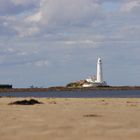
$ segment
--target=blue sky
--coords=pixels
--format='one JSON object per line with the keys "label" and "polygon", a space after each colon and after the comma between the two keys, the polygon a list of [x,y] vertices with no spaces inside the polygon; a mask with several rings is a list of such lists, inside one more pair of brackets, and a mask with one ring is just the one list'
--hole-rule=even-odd
{"label": "blue sky", "polygon": [[0,84],[13,84],[14,87],[29,87],[32,85],[39,87],[62,86],[72,81],[83,79],[96,74],[96,65],[97,57],[100,56],[103,60],[104,79],[111,85],[140,85],[140,58],[139,54],[140,50],[140,1],[138,0],[29,0],[1,0],[0,3]]}

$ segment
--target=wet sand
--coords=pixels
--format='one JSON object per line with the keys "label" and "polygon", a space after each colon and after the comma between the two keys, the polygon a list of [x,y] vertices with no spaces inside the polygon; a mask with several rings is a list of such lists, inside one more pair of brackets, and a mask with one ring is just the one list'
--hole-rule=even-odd
{"label": "wet sand", "polygon": [[29,105],[7,105],[10,103],[17,100],[21,100],[24,98],[0,98],[0,140],[27,140],[25,139],[32,140],[94,140],[92,139],[99,140],[140,140],[140,99],[107,99],[57,99],[37,98],[37,100],[45,104]]}

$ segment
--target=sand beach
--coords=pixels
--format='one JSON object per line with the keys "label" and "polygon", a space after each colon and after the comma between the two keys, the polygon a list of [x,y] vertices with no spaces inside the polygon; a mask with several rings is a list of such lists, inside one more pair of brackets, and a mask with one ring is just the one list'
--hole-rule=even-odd
{"label": "sand beach", "polygon": [[[9,105],[9,103],[19,100],[23,100],[23,98],[0,98],[0,140],[26,140],[24,139],[33,140],[91,140],[95,139],[96,140],[140,140],[140,99],[131,99],[127,98],[121,99],[116,98],[112,99],[105,98],[105,99],[101,98],[95,99],[64,99],[42,98],[35,98],[44,104],[28,105]],[[30,99],[29,97],[25,99]]]}

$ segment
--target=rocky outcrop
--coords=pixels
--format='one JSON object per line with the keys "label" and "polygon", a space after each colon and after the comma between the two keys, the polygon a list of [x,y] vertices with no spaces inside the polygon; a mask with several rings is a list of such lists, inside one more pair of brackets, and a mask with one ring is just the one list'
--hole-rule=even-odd
{"label": "rocky outcrop", "polygon": [[71,88],[81,88],[83,84],[87,83],[86,80],[79,80],[81,81],[72,82],[66,85],[66,87]]}

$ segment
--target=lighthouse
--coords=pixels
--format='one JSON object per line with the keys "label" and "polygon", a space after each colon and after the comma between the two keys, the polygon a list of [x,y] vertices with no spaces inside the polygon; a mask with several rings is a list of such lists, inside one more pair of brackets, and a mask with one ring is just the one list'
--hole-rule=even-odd
{"label": "lighthouse", "polygon": [[100,86],[107,86],[107,84],[103,79],[103,69],[102,62],[101,58],[98,58],[97,63],[97,70],[96,79],[95,83]]}
{"label": "lighthouse", "polygon": [[97,78],[96,82],[98,83],[102,83],[103,81],[103,75],[102,66],[102,62],[101,58],[98,58],[97,63],[97,73],[96,78]]}
{"label": "lighthouse", "polygon": [[97,67],[96,78],[92,77],[89,78],[85,80],[87,82],[83,84],[82,87],[96,87],[100,86],[101,88],[101,86],[106,87],[108,87],[107,83],[103,80],[103,68],[102,64],[103,66],[101,58],[99,57],[97,61]]}

